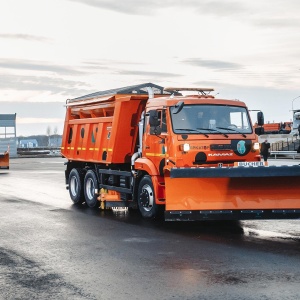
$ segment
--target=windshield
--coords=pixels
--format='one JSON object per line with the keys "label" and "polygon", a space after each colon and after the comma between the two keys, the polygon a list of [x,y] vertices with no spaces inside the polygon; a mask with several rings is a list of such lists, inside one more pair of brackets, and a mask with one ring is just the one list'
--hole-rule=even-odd
{"label": "windshield", "polygon": [[170,108],[172,121],[172,125],[174,133],[181,134],[185,133],[190,134],[197,134],[201,133],[206,134],[235,133],[252,133],[252,128],[246,108],[237,106],[211,105],[205,104],[207,105],[185,105],[177,114],[174,106]]}

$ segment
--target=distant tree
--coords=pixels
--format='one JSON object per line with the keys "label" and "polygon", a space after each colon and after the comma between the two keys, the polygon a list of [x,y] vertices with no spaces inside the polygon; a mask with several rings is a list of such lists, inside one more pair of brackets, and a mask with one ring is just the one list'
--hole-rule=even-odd
{"label": "distant tree", "polygon": [[48,137],[49,135],[50,137],[52,130],[51,132],[51,127],[49,126],[47,126],[46,132]]}
{"label": "distant tree", "polygon": [[48,146],[51,146],[50,143],[51,129],[51,128],[52,127],[48,126],[46,131],[48,138]]}
{"label": "distant tree", "polygon": [[59,146],[58,145],[58,128],[56,125],[54,128],[54,135],[53,133],[55,140],[55,147]]}

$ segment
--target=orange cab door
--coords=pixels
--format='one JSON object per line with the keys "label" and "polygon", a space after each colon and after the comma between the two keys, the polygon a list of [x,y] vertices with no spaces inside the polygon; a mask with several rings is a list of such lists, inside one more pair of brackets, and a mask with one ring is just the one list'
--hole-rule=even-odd
{"label": "orange cab door", "polygon": [[166,145],[167,129],[165,119],[165,112],[161,110],[158,111],[159,124],[157,127],[157,132],[155,133],[154,127],[150,128],[149,121],[149,117],[146,118],[146,129],[144,135],[143,155],[153,162],[157,169],[161,171],[161,174],[163,168],[165,164],[166,149]]}

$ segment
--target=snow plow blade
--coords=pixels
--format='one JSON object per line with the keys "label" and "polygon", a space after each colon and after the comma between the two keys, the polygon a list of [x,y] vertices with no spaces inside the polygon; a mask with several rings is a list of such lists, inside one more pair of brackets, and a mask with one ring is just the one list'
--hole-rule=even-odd
{"label": "snow plow blade", "polygon": [[9,169],[9,153],[8,151],[3,154],[0,154],[0,169]]}
{"label": "snow plow blade", "polygon": [[244,167],[220,168],[175,168],[171,169],[165,173],[166,206],[165,215],[165,221],[185,221],[208,220],[235,220],[258,219],[293,219],[300,218],[300,166]]}

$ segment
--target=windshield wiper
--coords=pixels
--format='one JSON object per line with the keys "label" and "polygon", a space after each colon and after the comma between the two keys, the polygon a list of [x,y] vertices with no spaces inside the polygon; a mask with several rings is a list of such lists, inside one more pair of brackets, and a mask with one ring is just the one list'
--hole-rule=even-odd
{"label": "windshield wiper", "polygon": [[246,138],[247,136],[243,133],[236,129],[232,128],[221,127],[217,127],[215,128],[221,129],[234,131],[240,134],[244,137]]}
{"label": "windshield wiper", "polygon": [[200,133],[206,136],[206,137],[210,137],[205,133],[201,132],[198,130],[196,130],[200,128],[194,129],[189,129],[181,128],[177,128],[175,129],[174,130],[174,131],[179,130],[191,132],[195,132]]}
{"label": "windshield wiper", "polygon": [[[227,139],[228,137],[228,135],[216,129],[212,128],[196,128],[200,130],[205,130],[217,132],[224,135]],[[217,128],[219,128],[218,126]]]}

